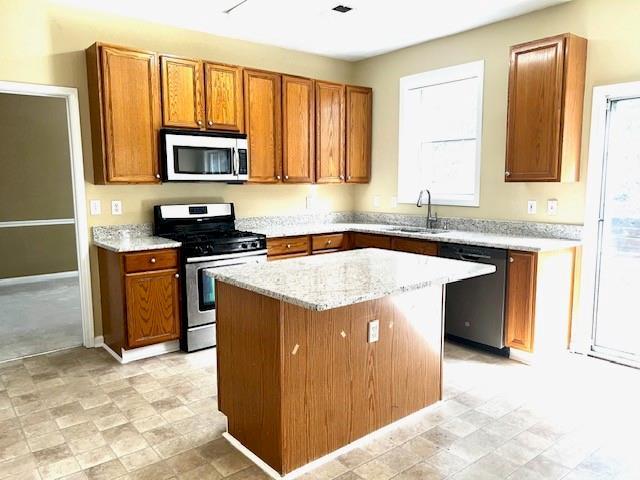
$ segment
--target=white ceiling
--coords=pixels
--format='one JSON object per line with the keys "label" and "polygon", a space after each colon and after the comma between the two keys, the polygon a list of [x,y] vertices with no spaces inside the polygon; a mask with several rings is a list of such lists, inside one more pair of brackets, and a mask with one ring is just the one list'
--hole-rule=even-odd
{"label": "white ceiling", "polygon": [[[513,17],[571,0],[301,0],[248,0],[229,14],[222,13],[242,0],[52,0],[55,2],[194,30],[348,60],[358,60]],[[345,15],[331,10],[340,3],[354,8]]]}

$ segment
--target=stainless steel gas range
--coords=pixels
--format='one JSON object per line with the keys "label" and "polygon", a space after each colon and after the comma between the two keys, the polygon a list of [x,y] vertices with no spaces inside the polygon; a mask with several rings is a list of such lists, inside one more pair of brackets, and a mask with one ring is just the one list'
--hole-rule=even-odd
{"label": "stainless steel gas range", "polygon": [[182,242],[181,255],[183,277],[183,308],[181,340],[181,349],[190,352],[216,346],[216,304],[214,280],[203,273],[205,269],[255,262],[263,262],[267,260],[266,239],[264,235],[235,230],[235,215],[233,203],[217,203],[215,204],[196,204],[164,205],[154,206],[154,234]]}

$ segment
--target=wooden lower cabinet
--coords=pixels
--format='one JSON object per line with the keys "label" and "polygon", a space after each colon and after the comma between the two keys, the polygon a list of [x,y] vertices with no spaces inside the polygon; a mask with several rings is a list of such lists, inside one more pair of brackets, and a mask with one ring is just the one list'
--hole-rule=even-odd
{"label": "wooden lower cabinet", "polygon": [[102,302],[102,320],[104,341],[118,356],[125,350],[180,339],[180,280],[177,251],[172,249],[135,253],[118,253],[99,248],[98,253],[100,276],[100,287]]}
{"label": "wooden lower cabinet", "polygon": [[574,247],[547,252],[538,252],[508,251],[508,257],[505,317],[505,345],[515,349],[538,354],[564,352],[568,345],[571,320],[573,314],[575,270],[578,251]]}
{"label": "wooden lower cabinet", "polygon": [[424,240],[397,237],[393,237],[391,241],[391,248],[394,250],[425,255],[436,256],[438,255],[438,243]]}
{"label": "wooden lower cabinet", "polygon": [[354,249],[361,248],[372,248],[391,249],[391,237],[384,235],[380,235],[361,233],[352,233],[352,246]]}

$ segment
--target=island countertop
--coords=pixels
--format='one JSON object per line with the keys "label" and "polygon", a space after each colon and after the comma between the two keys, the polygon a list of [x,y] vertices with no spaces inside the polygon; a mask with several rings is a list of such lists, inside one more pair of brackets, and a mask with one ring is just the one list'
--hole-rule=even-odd
{"label": "island countertop", "polygon": [[341,307],[400,293],[453,282],[495,272],[495,266],[395,251],[368,248],[265,263],[224,267],[206,270],[207,274],[222,282],[315,311],[321,311]]}

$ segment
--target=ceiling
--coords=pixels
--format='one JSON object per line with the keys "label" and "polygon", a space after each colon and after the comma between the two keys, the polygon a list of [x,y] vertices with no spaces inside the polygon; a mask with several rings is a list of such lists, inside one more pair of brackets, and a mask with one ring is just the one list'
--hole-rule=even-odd
{"label": "ceiling", "polygon": [[[228,14],[222,13],[242,0],[52,0],[56,3],[70,5],[168,25],[333,57],[351,61],[363,59],[429,40],[449,35],[565,2],[570,0],[370,0],[248,0]],[[340,4],[353,7],[349,13],[336,13],[332,8]]]}

